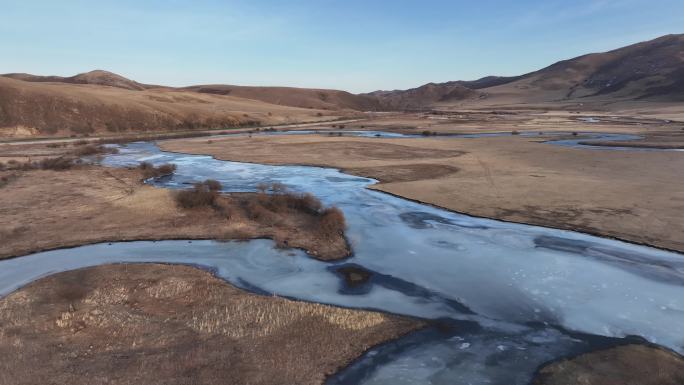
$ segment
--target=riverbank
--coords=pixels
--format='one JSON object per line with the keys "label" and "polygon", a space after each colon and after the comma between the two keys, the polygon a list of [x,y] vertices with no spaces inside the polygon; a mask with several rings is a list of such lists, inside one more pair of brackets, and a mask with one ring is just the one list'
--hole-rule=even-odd
{"label": "riverbank", "polygon": [[0,384],[87,383],[93,385],[111,383],[218,384],[229,383],[274,384],[322,384],[326,378],[373,346],[401,336],[423,326],[422,322],[407,318],[366,311],[345,309],[247,293],[234,287],[204,271],[187,266],[147,264],[101,266],[56,274],[39,280],[0,300],[0,352],[4,358],[0,362]]}
{"label": "riverbank", "polygon": [[212,155],[218,159],[279,165],[298,164],[339,168],[351,174],[374,178],[382,181],[371,188],[417,201],[476,216],[590,233],[684,252],[684,223],[680,220],[684,210],[684,195],[678,177],[684,165],[684,155],[677,152],[606,151],[568,148],[541,143],[550,138],[543,135],[534,138],[517,136],[468,139],[440,138],[417,138],[403,139],[297,135],[293,136],[267,136],[216,138],[210,140],[176,140],[159,142],[163,150],[186,153]]}
{"label": "riverbank", "polygon": [[319,230],[319,218],[310,212],[287,209],[279,212],[262,211],[265,215],[255,216],[248,210],[259,205],[257,194],[222,195],[219,199],[220,211],[207,207],[191,209],[178,208],[172,191],[148,186],[142,182],[142,170],[111,168],[92,166],[79,166],[65,171],[40,170],[22,171],[0,171],[0,178],[5,178],[1,188],[3,198],[0,204],[0,213],[3,219],[0,225],[0,258],[18,256],[43,250],[68,247],[101,242],[174,239],[234,239],[273,238],[279,245],[304,249],[317,259],[332,260],[347,257],[351,251],[343,234],[322,234]]}
{"label": "riverbank", "polygon": [[679,385],[684,383],[684,358],[673,353],[656,347],[642,345],[625,345],[583,354],[577,357],[562,360],[546,365],[540,369],[531,385],[556,385],[579,384],[614,385]]}

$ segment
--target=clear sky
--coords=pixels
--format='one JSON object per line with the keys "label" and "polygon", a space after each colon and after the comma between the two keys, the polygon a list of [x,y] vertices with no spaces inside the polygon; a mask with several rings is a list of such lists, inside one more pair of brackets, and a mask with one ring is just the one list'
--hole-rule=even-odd
{"label": "clear sky", "polygon": [[208,83],[252,85],[276,85],[343,89],[355,92],[414,87],[431,81],[468,80],[487,75],[517,75],[541,68],[556,61],[591,52],[603,51],[670,33],[684,33],[684,0],[278,0],[0,0],[0,73],[23,72],[45,75],[70,75],[95,69],[105,69],[142,82],[177,86]]}

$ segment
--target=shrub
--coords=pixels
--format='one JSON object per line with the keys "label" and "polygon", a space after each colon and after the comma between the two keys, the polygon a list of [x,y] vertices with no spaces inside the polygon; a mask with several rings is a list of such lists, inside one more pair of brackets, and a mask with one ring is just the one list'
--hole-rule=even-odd
{"label": "shrub", "polygon": [[100,145],[101,146],[91,145],[86,145],[74,151],[73,150],[73,154],[80,157],[85,156],[90,156],[94,155],[105,154],[118,153],[118,149],[114,148],[110,148]]}
{"label": "shrub", "polygon": [[49,170],[60,171],[67,170],[73,167],[74,163],[74,159],[66,157],[59,157],[55,158],[46,158],[37,163],[37,168],[45,170]]}
{"label": "shrub", "polygon": [[298,194],[288,193],[284,195],[286,198],[287,206],[292,209],[303,211],[313,214],[318,213],[322,208],[322,204],[318,198],[309,193]]}
{"label": "shrub", "polygon": [[247,202],[245,207],[247,214],[250,219],[255,220],[265,225],[271,226],[277,223],[276,214],[272,211],[265,207],[261,201],[257,200],[251,200]]}
{"label": "shrub", "polygon": [[345,218],[343,212],[338,208],[333,206],[325,209],[321,212],[320,229],[321,233],[330,238],[339,235],[343,235],[346,224]]}
{"label": "shrub", "polygon": [[101,150],[100,147],[92,145],[86,145],[74,151],[74,154],[78,156],[87,156],[99,154]]}
{"label": "shrub", "polygon": [[178,206],[185,209],[188,209],[204,207],[216,207],[216,200],[218,196],[218,190],[211,188],[215,188],[217,183],[220,190],[220,183],[213,181],[209,183],[205,182],[195,183],[192,189],[178,191],[175,195],[175,199]]}
{"label": "shrub", "polygon": [[572,136],[578,136],[578,132],[572,132]]}
{"label": "shrub", "polygon": [[81,139],[74,142],[73,141],[73,146],[80,146],[87,145],[89,142],[87,140]]}
{"label": "shrub", "polygon": [[[216,180],[212,179],[208,179],[204,181],[204,183],[210,191],[219,191],[223,188],[220,182]],[[175,165],[173,165],[174,167],[174,172],[175,170]]]}
{"label": "shrub", "polygon": [[271,191],[275,194],[282,194],[286,193],[288,189],[287,186],[282,183],[278,182],[275,182],[271,184]]}
{"label": "shrub", "polygon": [[421,135],[424,136],[430,136],[434,134],[432,132],[428,130],[423,130],[425,131],[422,131]]}
{"label": "shrub", "polygon": [[511,135],[519,135],[519,132],[517,130],[513,130],[511,133]]}
{"label": "shrub", "polygon": [[0,188],[4,187],[5,186],[14,180],[15,180],[19,177],[17,174],[13,173],[11,174],[2,176],[1,178],[0,176]]}
{"label": "shrub", "polygon": [[159,166],[155,169],[158,174],[163,175],[168,175],[174,173],[176,170],[176,165],[174,164],[164,164]]}
{"label": "shrub", "polygon": [[174,173],[176,169],[176,164],[164,164],[157,167],[148,162],[141,162],[138,167],[143,173],[144,178],[146,179],[159,177],[169,175]]}

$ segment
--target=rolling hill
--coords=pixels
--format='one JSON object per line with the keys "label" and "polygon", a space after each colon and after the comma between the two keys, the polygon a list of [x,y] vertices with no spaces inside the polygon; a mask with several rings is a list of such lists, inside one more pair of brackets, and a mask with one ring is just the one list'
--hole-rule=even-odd
{"label": "rolling hill", "polygon": [[76,84],[86,84],[107,86],[137,91],[144,90],[148,88],[157,87],[142,84],[110,72],[102,70],[95,70],[90,72],[79,74],[71,77],[51,76],[42,76],[20,73],[4,74],[2,76],[18,80],[33,82],[46,82]]}
{"label": "rolling hill", "polygon": [[457,82],[450,82],[438,84],[431,83],[415,88],[406,90],[384,91],[378,91],[367,94],[364,96],[374,97],[383,109],[394,110],[403,110],[422,109],[436,106],[440,104],[451,103],[468,99],[473,99],[478,98],[479,93],[472,89],[465,87]]}
{"label": "rolling hill", "polygon": [[380,91],[356,95],[345,91],[283,87],[258,87],[223,85],[202,85],[179,88],[143,84],[110,72],[98,70],[69,77],[35,75],[16,73],[0,76],[0,136],[25,135],[83,135],[91,133],[208,128],[242,125],[271,124],[318,120],[351,115],[363,111],[428,109],[442,107],[467,106],[487,108],[500,106],[548,103],[609,103],[629,101],[674,103],[684,101],[684,34],[666,36],[607,52],[590,54],[559,62],[535,72],[513,77],[490,76],[472,81],[454,81],[443,83],[430,83],[408,90]]}
{"label": "rolling hill", "polygon": [[108,133],[141,132],[159,130],[185,130],[286,123],[329,119],[349,113],[300,108],[271,104],[260,101],[225,95],[206,94],[188,91],[160,88],[132,90],[125,84],[117,81],[115,86],[105,86],[97,84],[78,84],[66,82],[26,81],[0,76],[0,137],[29,136],[64,136]]}
{"label": "rolling hill", "polygon": [[287,87],[259,87],[224,85],[199,85],[183,88],[183,90],[209,94],[225,95],[262,101],[268,103],[303,108],[311,108],[329,110],[347,109],[361,111],[374,111],[380,109],[380,104],[377,99],[364,95],[356,95],[345,91],[321,89],[311,89]]}
{"label": "rolling hill", "polygon": [[481,104],[489,105],[578,101],[584,102],[633,100],[671,102],[684,101],[684,34],[666,36],[607,52],[590,54],[556,63],[540,70],[520,76],[510,77],[489,76],[475,81],[455,81],[443,83],[431,83],[410,90],[378,91],[366,95],[375,96],[383,107],[397,109],[426,108],[458,103]]}

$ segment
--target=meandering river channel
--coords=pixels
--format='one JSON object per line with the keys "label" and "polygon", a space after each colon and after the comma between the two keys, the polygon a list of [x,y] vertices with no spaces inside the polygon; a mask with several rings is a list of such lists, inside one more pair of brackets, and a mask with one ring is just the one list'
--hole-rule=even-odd
{"label": "meandering river channel", "polygon": [[[260,183],[281,182],[296,191],[312,192],[327,205],[336,205],[344,211],[348,224],[347,235],[355,255],[341,262],[328,263],[315,260],[299,250],[276,250],[268,239],[243,242],[187,241],[130,242],[93,245],[43,252],[0,262],[0,297],[41,277],[62,271],[109,263],[148,262],[191,264],[209,269],[232,284],[251,291],[354,308],[372,309],[440,321],[441,327],[429,328],[372,350],[328,382],[334,384],[528,384],[538,366],[552,360],[623,342],[623,337],[635,336],[684,354],[684,255],[580,233],[471,217],[402,199],[365,188],[376,181],[345,174],[335,169],[298,166],[273,166],[215,160],[211,157],[164,152],[151,143],[135,143],[120,148],[120,153],[107,156],[101,163],[113,167],[133,166],[145,160],[154,164],[176,163],[176,174],[149,182],[159,187],[177,189],[208,178],[220,180],[226,192],[250,192]],[[352,266],[370,272],[369,281],[349,287],[339,269]]]}

